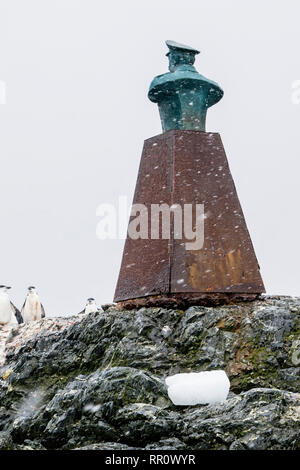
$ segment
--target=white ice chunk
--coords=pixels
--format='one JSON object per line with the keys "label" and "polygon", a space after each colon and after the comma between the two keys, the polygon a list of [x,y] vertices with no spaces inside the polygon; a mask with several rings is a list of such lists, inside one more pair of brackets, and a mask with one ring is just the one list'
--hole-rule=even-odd
{"label": "white ice chunk", "polygon": [[172,329],[167,325],[165,325],[162,329],[162,333],[165,338],[169,337],[172,331]]}
{"label": "white ice chunk", "polygon": [[167,377],[165,381],[168,388],[168,394],[173,404],[183,406],[202,404],[213,404],[225,401],[229,392],[230,382],[224,370],[216,370],[214,371],[207,371],[196,373],[182,373]]}

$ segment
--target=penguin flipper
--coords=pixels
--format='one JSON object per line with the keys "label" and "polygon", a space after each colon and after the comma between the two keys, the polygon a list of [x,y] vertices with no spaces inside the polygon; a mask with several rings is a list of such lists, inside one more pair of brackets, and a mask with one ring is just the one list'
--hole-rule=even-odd
{"label": "penguin flipper", "polygon": [[78,315],[83,314],[85,313],[85,309],[82,310],[82,311],[78,313]]}
{"label": "penguin flipper", "polygon": [[23,318],[21,314],[21,313],[11,301],[10,303],[12,308],[18,323],[19,324],[23,323]]}
{"label": "penguin flipper", "polygon": [[24,308],[26,303],[26,298],[24,302],[24,303],[21,309],[21,315],[23,315]]}
{"label": "penguin flipper", "polygon": [[42,304],[40,304],[41,308],[41,318],[45,318],[46,315],[45,312],[44,308]]}

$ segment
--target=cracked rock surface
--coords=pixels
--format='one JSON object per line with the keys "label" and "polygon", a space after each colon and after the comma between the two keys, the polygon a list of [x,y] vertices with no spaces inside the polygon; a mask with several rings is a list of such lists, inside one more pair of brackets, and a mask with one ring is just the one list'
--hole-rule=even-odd
{"label": "cracked rock surface", "polygon": [[[179,450],[210,449],[300,449],[300,334],[300,299],[289,297],[267,297],[263,300],[227,306],[211,307],[192,307],[185,311],[159,308],[144,308],[127,311],[112,307],[104,312],[85,316],[47,319],[30,324],[0,328],[0,449],[147,449],[175,449]],[[184,407],[174,406],[168,398],[164,377],[176,373],[224,368],[231,382],[231,390],[227,400],[222,404]]]}

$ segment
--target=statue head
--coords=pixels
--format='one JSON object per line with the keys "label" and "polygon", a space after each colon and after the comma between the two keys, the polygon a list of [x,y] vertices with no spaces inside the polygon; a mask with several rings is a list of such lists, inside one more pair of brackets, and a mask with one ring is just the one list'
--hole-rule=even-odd
{"label": "statue head", "polygon": [[166,43],[170,51],[166,54],[169,60],[169,68],[170,72],[174,72],[178,67],[182,65],[193,66],[195,59],[195,55],[199,53],[199,51],[190,47],[168,40]]}

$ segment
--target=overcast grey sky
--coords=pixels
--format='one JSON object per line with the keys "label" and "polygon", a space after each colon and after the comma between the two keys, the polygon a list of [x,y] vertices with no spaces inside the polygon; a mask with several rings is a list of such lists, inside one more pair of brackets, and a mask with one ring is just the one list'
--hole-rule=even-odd
{"label": "overcast grey sky", "polygon": [[102,203],[117,203],[120,194],[132,198],[144,139],[162,133],[157,107],[146,98],[152,77],[167,71],[165,39],[171,39],[201,49],[196,64],[198,71],[207,77],[218,82],[225,92],[223,100],[208,111],[207,130],[221,135],[268,293],[299,295],[299,199],[300,141],[299,136],[300,106],[292,103],[292,83],[300,78],[300,0],[185,0],[125,0],[0,0],[0,80],[6,81],[7,103],[0,106],[0,130],[1,180],[0,283],[12,285],[11,296],[21,306],[28,285],[36,285],[47,312],[53,315],[76,313],[81,310],[87,297],[95,297],[99,303],[112,300],[121,260],[124,240],[99,241],[96,237],[96,207]]}

